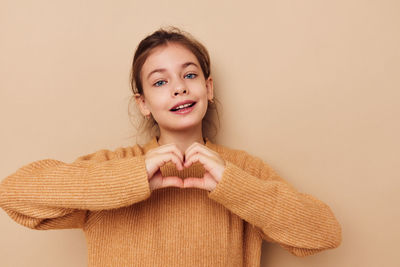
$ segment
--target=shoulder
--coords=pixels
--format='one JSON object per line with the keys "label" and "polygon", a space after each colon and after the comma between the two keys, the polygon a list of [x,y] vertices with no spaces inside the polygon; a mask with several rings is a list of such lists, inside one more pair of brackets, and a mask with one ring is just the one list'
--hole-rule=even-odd
{"label": "shoulder", "polygon": [[228,161],[233,164],[251,174],[264,179],[274,179],[283,181],[272,167],[262,159],[256,156],[249,154],[247,151],[243,150],[229,148],[225,146],[220,145],[216,145],[216,150],[224,160]]}
{"label": "shoulder", "polygon": [[241,149],[238,149],[230,148],[226,146],[218,144],[215,144],[215,150],[223,159],[233,163],[239,167],[244,168],[247,166],[251,165],[253,167],[258,167],[262,165],[263,164],[263,160],[257,157],[252,155],[246,151]]}
{"label": "shoulder", "polygon": [[144,154],[144,152],[143,147],[137,144],[135,144],[135,145],[127,147],[119,147],[113,150],[107,149],[101,149],[95,152],[88,154],[80,156],[75,160],[75,162],[79,162],[90,161],[99,162],[111,160],[116,159],[131,158],[129,157],[140,156]]}

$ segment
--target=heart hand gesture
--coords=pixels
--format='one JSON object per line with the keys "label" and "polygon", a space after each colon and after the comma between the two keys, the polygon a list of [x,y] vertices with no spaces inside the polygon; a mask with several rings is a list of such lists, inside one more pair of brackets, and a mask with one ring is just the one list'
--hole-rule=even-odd
{"label": "heart hand gesture", "polygon": [[[214,151],[199,143],[195,142],[185,151],[185,158],[175,144],[169,144],[158,147],[147,152],[145,156],[145,160],[146,168],[149,179],[149,183],[151,191],[161,188],[168,187],[191,188],[197,188],[212,191],[221,179],[225,168],[225,161]],[[176,176],[163,177],[160,172],[160,168],[169,161],[173,162],[178,170],[182,170],[189,167],[194,163],[198,161],[201,163],[206,171],[202,178],[189,177],[182,180],[182,179]]]}
{"label": "heart hand gesture", "polygon": [[225,161],[214,151],[199,143],[195,142],[186,150],[185,154],[185,158],[184,167],[190,167],[194,163],[198,161],[201,163],[206,171],[203,177],[201,178],[187,177],[189,178],[184,179],[184,188],[195,188],[204,189],[209,191],[213,190],[221,179],[223,173],[225,169]]}
{"label": "heart hand gesture", "polygon": [[182,179],[176,176],[167,177],[163,177],[161,174],[160,167],[170,161],[174,162],[178,170],[183,170],[183,156],[179,149],[173,144],[168,144],[149,150],[145,155],[145,163],[151,191],[161,188],[168,187],[183,187],[183,183]]}

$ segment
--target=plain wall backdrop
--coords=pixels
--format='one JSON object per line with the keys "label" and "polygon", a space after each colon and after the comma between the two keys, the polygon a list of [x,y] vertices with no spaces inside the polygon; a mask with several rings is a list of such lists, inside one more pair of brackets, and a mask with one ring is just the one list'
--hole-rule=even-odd
{"label": "plain wall backdrop", "polygon": [[[222,123],[217,142],[232,148],[242,149],[262,158],[282,176],[299,190],[319,198],[330,206],[343,227],[343,242],[339,248],[304,258],[297,258],[275,244],[263,243],[262,267],[291,266],[321,267],[374,266],[396,266],[400,237],[399,180],[400,92],[400,2],[396,0],[281,1],[180,1],[176,0],[154,1],[80,1],[28,0],[22,1],[0,0],[0,85],[1,157],[0,180],[26,164],[41,159],[50,158],[71,162],[79,156],[101,150],[134,145],[134,129],[129,122],[128,107],[130,97],[129,72],[134,50],[140,40],[161,26],[175,25],[190,32],[207,46],[211,55],[216,94],[222,103]],[[36,231],[19,226],[0,210],[0,267],[87,266],[85,238],[80,230]]]}

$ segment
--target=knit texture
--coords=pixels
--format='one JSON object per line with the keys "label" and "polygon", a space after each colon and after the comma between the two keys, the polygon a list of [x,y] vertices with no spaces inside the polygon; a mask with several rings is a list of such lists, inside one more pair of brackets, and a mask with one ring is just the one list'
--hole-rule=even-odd
{"label": "knit texture", "polygon": [[[51,159],[39,160],[22,167],[0,183],[0,205],[16,222],[33,229],[53,229],[80,228],[84,231],[87,241],[89,266],[247,266],[260,266],[262,239],[277,243],[296,256],[307,256],[323,250],[337,247],[341,242],[341,228],[330,208],[325,204],[312,196],[298,192],[263,161],[241,150],[230,149],[207,140],[206,146],[215,151],[226,161],[226,167],[221,180],[213,191],[189,188],[184,189],[171,187],[150,191],[145,165],[144,156],[147,151],[159,146],[155,137],[144,146],[137,145],[112,151],[102,150],[80,157],[70,164]],[[161,168],[162,176],[202,177],[205,171],[199,162],[179,172],[171,162]]]}

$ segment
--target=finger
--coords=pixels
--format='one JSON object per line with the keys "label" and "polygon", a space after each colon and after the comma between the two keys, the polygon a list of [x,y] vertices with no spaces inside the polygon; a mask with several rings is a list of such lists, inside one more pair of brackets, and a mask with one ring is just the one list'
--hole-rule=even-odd
{"label": "finger", "polygon": [[167,177],[163,177],[162,182],[161,188],[170,187],[179,187],[179,188],[183,187],[184,183],[182,179],[176,176],[169,176]]}
{"label": "finger", "polygon": [[171,152],[175,153],[181,161],[182,163],[184,159],[183,153],[178,149],[178,147],[174,144],[173,143],[164,145],[161,146],[150,150],[146,153],[155,154],[166,153]]}
{"label": "finger", "polygon": [[183,187],[186,188],[195,188],[202,189],[206,190],[211,191],[216,187],[216,182],[213,181],[208,179],[200,178],[195,178],[191,177],[183,180]]}
{"label": "finger", "polygon": [[169,187],[175,187],[182,188],[183,186],[183,182],[181,178],[177,177],[162,177],[161,174],[159,175],[153,179],[152,178],[149,182],[149,186],[152,192],[153,191],[157,189]]}
{"label": "finger", "polygon": [[171,152],[167,152],[167,153],[160,154],[155,156],[158,160],[158,166],[159,168],[171,161],[175,164],[177,169],[179,170],[183,170],[183,164],[182,162],[175,153]]}
{"label": "finger", "polygon": [[197,188],[204,189],[204,179],[202,178],[195,178],[191,177],[189,178],[185,178],[183,182],[185,182],[184,183],[183,187],[186,188],[192,187]]}
{"label": "finger", "polygon": [[197,150],[193,150],[200,145],[200,146],[202,145],[197,142],[192,143],[186,150],[185,153],[185,162],[187,158],[194,154]]}
{"label": "finger", "polygon": [[189,167],[194,163],[199,161],[204,167],[207,171],[208,170],[211,168],[210,164],[212,164],[212,163],[209,157],[203,154],[197,153],[196,154],[192,154],[191,156],[187,158],[184,164],[185,167]]}
{"label": "finger", "polygon": [[189,153],[192,148],[198,144],[200,144],[198,142],[194,142],[186,149],[185,154],[185,156]]}
{"label": "finger", "polygon": [[153,191],[160,188],[169,187],[179,187],[179,188],[183,187],[183,182],[181,178],[173,176],[169,177],[162,177],[160,171],[158,171],[149,182],[149,186],[151,190],[152,191]]}
{"label": "finger", "polygon": [[198,161],[202,164],[205,170],[210,174],[212,179],[219,182],[222,178],[223,173],[225,169],[224,163],[217,161],[216,162],[216,158],[211,158],[206,155],[205,155],[198,153],[190,157],[186,163],[185,161],[185,167],[187,167],[194,163]]}
{"label": "finger", "polygon": [[[197,151],[197,148],[193,148],[190,155],[186,158],[185,159],[184,167],[189,167],[194,163],[198,161],[200,161],[204,166],[207,170],[210,170],[212,166],[221,163],[221,165],[223,161],[218,154],[216,157],[215,155],[211,153],[207,153],[209,152],[202,149],[201,149]],[[209,166],[208,168],[205,166]]]}
{"label": "finger", "polygon": [[207,155],[210,157],[219,157],[219,155],[214,151],[210,149],[205,146],[198,143],[193,143],[185,152],[185,162],[189,158],[194,154],[199,153]]}
{"label": "finger", "polygon": [[149,179],[164,165],[170,161],[171,161],[175,164],[177,169],[179,170],[183,170],[183,165],[179,158],[174,153],[170,152],[162,154],[155,154],[149,157],[148,155],[146,159],[145,160],[146,168],[148,172]]}
{"label": "finger", "polygon": [[152,191],[160,187],[161,186],[162,176],[160,172],[161,171],[157,171],[149,180],[149,186],[151,191]]}

